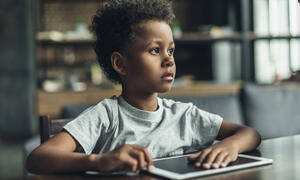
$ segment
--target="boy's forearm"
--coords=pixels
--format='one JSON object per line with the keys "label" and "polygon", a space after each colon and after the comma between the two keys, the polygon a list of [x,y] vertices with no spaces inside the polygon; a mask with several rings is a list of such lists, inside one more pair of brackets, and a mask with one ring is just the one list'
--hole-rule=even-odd
{"label": "boy's forearm", "polygon": [[239,154],[240,153],[245,152],[253,150],[260,144],[261,140],[261,138],[258,132],[252,128],[248,127],[244,127],[238,130],[231,136],[223,140],[225,142],[233,143],[232,144],[237,146]]}
{"label": "boy's forearm", "polygon": [[96,170],[96,165],[94,160],[96,155],[89,155],[82,153],[72,153],[55,149],[49,149],[49,150],[37,152],[34,152],[28,157],[27,162],[27,168],[29,172],[40,174],[47,173],[72,172],[82,172],[88,170]]}

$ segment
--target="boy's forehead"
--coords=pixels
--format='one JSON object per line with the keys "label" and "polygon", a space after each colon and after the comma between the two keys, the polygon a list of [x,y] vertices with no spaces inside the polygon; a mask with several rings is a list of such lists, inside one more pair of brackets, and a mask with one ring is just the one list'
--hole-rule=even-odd
{"label": "boy's forehead", "polygon": [[172,32],[170,27],[166,22],[162,21],[147,21],[143,22],[138,25],[136,33],[137,39],[152,41],[156,41],[165,40],[173,41],[173,37]]}

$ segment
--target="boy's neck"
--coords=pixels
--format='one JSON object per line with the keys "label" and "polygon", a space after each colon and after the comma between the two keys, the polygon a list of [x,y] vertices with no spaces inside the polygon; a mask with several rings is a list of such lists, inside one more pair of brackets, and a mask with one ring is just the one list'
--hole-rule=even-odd
{"label": "boy's neck", "polygon": [[132,94],[128,92],[124,91],[122,91],[122,96],[127,102],[129,104],[132,106],[142,110],[149,111],[156,111],[158,108],[158,104],[157,99],[158,93],[146,94],[140,94],[134,93]]}

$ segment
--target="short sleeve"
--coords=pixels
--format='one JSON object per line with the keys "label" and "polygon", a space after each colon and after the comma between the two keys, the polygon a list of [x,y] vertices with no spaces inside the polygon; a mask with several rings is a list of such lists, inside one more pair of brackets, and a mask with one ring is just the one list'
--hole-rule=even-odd
{"label": "short sleeve", "polygon": [[105,139],[106,134],[109,132],[113,125],[112,110],[109,105],[104,102],[101,102],[96,105],[89,108],[82,113],[76,118],[75,119],[64,126],[64,131],[65,130],[75,138],[79,143],[85,152],[87,154],[91,154],[96,144],[100,137]]}
{"label": "short sleeve", "polygon": [[193,145],[191,146],[202,146],[204,147],[213,143],[217,136],[223,120],[223,118],[218,115],[202,110],[197,107],[193,105],[192,104],[190,108],[187,112],[187,117],[189,123],[192,136],[192,141]]}

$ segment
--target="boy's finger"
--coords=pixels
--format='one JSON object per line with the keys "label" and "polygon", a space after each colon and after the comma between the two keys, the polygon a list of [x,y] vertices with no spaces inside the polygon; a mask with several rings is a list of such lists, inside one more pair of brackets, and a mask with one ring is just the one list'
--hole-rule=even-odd
{"label": "boy's finger", "polygon": [[215,150],[211,151],[207,156],[206,160],[203,164],[203,168],[208,169],[210,169],[212,165],[212,164],[216,158],[217,156],[220,152]]}
{"label": "boy's finger", "polygon": [[226,156],[228,154],[223,153],[219,153],[216,157],[212,165],[212,168],[217,168],[222,167],[221,164]]}
{"label": "boy's finger", "polygon": [[143,152],[139,150],[133,149],[130,153],[130,155],[134,157],[138,162],[138,168],[141,169],[145,167],[146,167],[147,163],[145,160],[145,157]]}
{"label": "boy's finger", "polygon": [[200,167],[202,163],[207,157],[207,156],[211,151],[211,149],[206,149],[202,151],[201,152],[196,161],[195,165],[196,167]]}
{"label": "boy's finger", "polygon": [[144,157],[147,162],[147,166],[148,170],[152,170],[151,169],[153,166],[153,161],[151,156],[147,149],[143,147],[139,146],[131,145],[135,148],[138,149],[144,153]]}
{"label": "boy's finger", "polygon": [[124,164],[124,167],[126,169],[128,169],[133,172],[136,172],[137,170],[138,163],[136,159],[132,157],[128,154],[124,155],[126,156],[122,156],[124,157],[119,160]]}
{"label": "boy's finger", "polygon": [[227,155],[224,159],[222,163],[221,162],[221,167],[223,167],[223,168],[228,166],[228,165],[231,161],[231,160],[230,156]]}
{"label": "boy's finger", "polygon": [[188,156],[188,160],[190,161],[194,161],[197,160],[197,159],[201,153],[201,151],[196,153],[195,153]]}
{"label": "boy's finger", "polygon": [[138,169],[138,163],[136,159],[132,158],[128,159],[129,160],[125,163],[129,166],[129,168],[132,172],[136,172]]}

